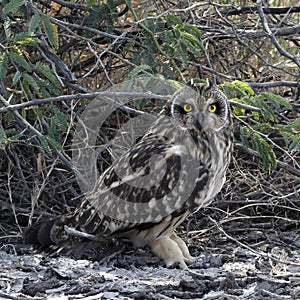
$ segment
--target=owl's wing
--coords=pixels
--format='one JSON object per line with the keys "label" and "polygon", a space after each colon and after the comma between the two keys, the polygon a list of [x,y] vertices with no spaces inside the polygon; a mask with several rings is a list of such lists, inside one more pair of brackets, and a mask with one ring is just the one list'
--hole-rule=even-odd
{"label": "owl's wing", "polygon": [[78,230],[102,237],[107,237],[121,235],[125,232],[138,227],[153,226],[154,223],[158,223],[167,216],[185,211],[194,205],[193,200],[198,192],[203,189],[207,182],[208,176],[208,171],[200,161],[196,161],[187,155],[184,147],[169,143],[167,139],[161,138],[154,135],[144,139],[118,158],[105,172],[99,179],[94,188],[80,207],[75,211],[76,222],[71,222]]}
{"label": "owl's wing", "polygon": [[179,216],[188,210],[192,211],[195,206],[195,199],[207,185],[209,174],[208,169],[199,161],[193,159],[188,155],[185,147],[172,144],[166,139],[153,135],[142,140],[121,156],[103,173],[96,183],[93,190],[89,193],[81,204],[72,214],[45,220],[41,220],[23,232],[25,242],[43,245],[57,244],[66,249],[73,248],[74,243],[78,249],[78,238],[66,231],[66,226],[75,231],[89,234],[97,240],[122,236],[134,229],[140,230],[152,227],[167,218]]}

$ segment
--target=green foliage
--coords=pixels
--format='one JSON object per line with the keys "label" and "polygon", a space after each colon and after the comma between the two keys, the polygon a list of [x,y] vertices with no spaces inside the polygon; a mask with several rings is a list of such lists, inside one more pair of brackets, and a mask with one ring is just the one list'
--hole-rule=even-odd
{"label": "green foliage", "polygon": [[[187,18],[189,11],[163,10],[161,5],[139,6],[129,0],[123,1],[108,0],[104,1],[88,0],[80,4],[65,5],[54,2],[46,6],[42,2],[37,5],[34,1],[16,0],[5,0],[0,3],[1,9],[0,36],[1,40],[0,55],[0,86],[7,87],[3,96],[12,104],[59,96],[64,92],[62,83],[66,78],[61,67],[52,57],[58,58],[71,68],[82,70],[74,75],[79,79],[85,78],[84,71],[93,69],[90,64],[84,65],[89,60],[93,62],[101,60],[102,68],[112,65],[113,75],[105,72],[105,80],[101,79],[102,84],[108,77],[112,81],[131,79],[143,75],[167,78],[182,83],[200,74],[191,72],[192,62],[200,66],[215,49],[217,53],[221,47],[211,48],[211,44],[204,47],[202,41],[204,33],[198,28],[206,28]],[[256,95],[251,87],[242,81],[236,81],[224,83],[223,88],[230,99],[259,108],[260,112],[246,110],[240,107],[234,107],[233,112],[239,119],[240,125],[238,139],[247,148],[256,150],[260,156],[265,170],[276,166],[276,154],[283,152],[269,136],[274,135],[281,136],[283,151],[295,152],[300,151],[300,118],[290,122],[281,122],[278,112],[292,109],[291,104],[277,94],[262,92]],[[50,153],[52,146],[62,150],[62,143],[70,127],[68,117],[58,105],[50,104],[28,110],[22,110],[22,117],[30,119],[31,124],[41,133],[38,138],[45,151]],[[7,144],[21,137],[20,132],[13,132],[8,129],[0,133],[0,141]],[[6,113],[3,120],[9,126],[14,118],[12,113]],[[143,99],[135,102],[136,107],[143,109],[147,101]],[[100,32],[111,33],[112,37],[100,34],[91,29],[96,29]],[[97,75],[104,71],[97,65],[94,69]],[[238,52],[241,57],[247,56],[248,50]],[[74,26],[59,25],[61,20],[65,24],[74,22]],[[225,61],[216,54],[214,61]],[[65,55],[64,51],[69,44],[69,52]],[[118,71],[119,65],[123,65],[122,73]],[[42,47],[49,49],[49,53],[43,52]],[[74,55],[76,64],[70,65]],[[197,69],[205,77],[209,74]],[[113,61],[115,57],[119,59],[117,63]],[[220,72],[216,67],[208,67]],[[59,10],[54,9],[55,4]],[[124,2],[127,6],[124,10]],[[85,27],[79,28],[79,24]]]}
{"label": "green foliage", "polygon": [[[43,97],[49,97],[46,95],[51,95],[51,91],[55,96],[57,96],[61,95],[61,84],[48,65],[45,64],[40,62],[36,62],[35,69],[37,73],[43,75],[45,79],[41,80],[38,81],[38,84],[42,92]],[[46,92],[48,91],[49,93]]]}
{"label": "green foliage", "polygon": [[[37,98],[44,98],[62,95],[62,86],[57,74],[54,64],[49,64],[49,60],[42,61],[43,56],[39,52],[39,45],[48,41],[49,45],[54,51],[59,47],[58,40],[58,27],[52,23],[49,17],[35,9],[30,17],[27,16],[27,11],[22,8],[27,1],[14,0],[12,1],[2,1],[3,8],[2,11],[4,21],[0,25],[0,35],[2,42],[0,49],[0,79],[2,86],[10,86],[5,95],[3,95],[6,99],[10,99],[11,104],[34,100]],[[61,145],[63,136],[67,132],[68,124],[68,117],[57,108],[45,106],[44,108],[31,109],[29,114],[27,110],[22,110],[22,115],[25,119],[30,115],[35,121],[34,127],[43,134],[37,135],[43,148],[47,152],[51,151],[51,145],[58,149],[62,149]],[[11,123],[15,120],[12,113],[6,113],[2,119],[4,123],[9,129],[3,129],[0,133],[0,143],[5,145],[24,138],[30,142],[30,138],[24,136],[24,132],[9,128]],[[18,14],[18,19],[20,23],[16,26],[14,14]],[[49,129],[41,125],[49,123]],[[42,118],[39,111],[43,111],[43,116]],[[44,32],[44,36],[40,34]]]}
{"label": "green foliage", "polygon": [[[126,48],[123,50],[133,52],[131,62],[136,65],[146,65],[151,68],[153,74],[161,74],[167,78],[175,79],[176,74],[183,79],[183,75],[178,67],[176,60],[181,60],[184,67],[189,65],[188,64],[191,55],[198,57],[202,57],[205,50],[201,41],[202,33],[196,26],[184,22],[175,15],[169,14],[163,17],[151,18],[147,18],[142,21],[140,21],[136,13],[132,8],[131,3],[127,0],[130,11],[138,23],[142,30],[140,40],[143,46],[142,49],[137,49],[134,43],[127,43]],[[167,60],[171,62],[168,64],[164,63]]]}
{"label": "green foliage", "polygon": [[34,14],[31,18],[28,24],[28,32],[30,33],[34,33],[37,28],[39,27],[41,20],[41,16],[38,14]]}
{"label": "green foliage", "polygon": [[48,154],[52,154],[52,147],[60,151],[63,151],[63,143],[66,135],[69,129],[69,125],[68,116],[64,113],[56,106],[52,104],[48,104],[50,105],[45,105],[41,107],[36,107],[34,110],[36,118],[35,123],[35,128],[37,128],[39,132],[43,132],[43,134],[39,136],[39,140],[41,144],[41,146]]}
{"label": "green foliage", "polygon": [[55,49],[57,49],[59,45],[58,44],[58,35],[57,26],[54,24],[52,24],[48,16],[46,15],[42,15],[41,20],[45,30],[46,35],[51,46]]}
{"label": "green foliage", "polygon": [[261,158],[263,163],[263,167],[265,171],[269,170],[271,166],[276,169],[277,164],[276,159],[276,155],[270,144],[268,143],[260,133],[252,130],[252,129],[247,126],[241,126],[240,129],[240,136],[242,145],[247,148],[252,148],[258,152]]}
{"label": "green foliage", "polygon": [[63,137],[65,133],[67,133],[69,126],[68,121],[65,114],[56,107],[56,106],[52,105],[48,105],[47,107],[46,105],[46,110],[49,115],[49,117],[48,115],[49,121],[48,136],[59,143]]}
{"label": "green foliage", "polygon": [[21,138],[22,134],[22,133],[14,129],[10,129],[4,130],[0,127],[0,145],[6,145],[10,143],[16,142],[17,141]]}
{"label": "green foliage", "polygon": [[0,79],[4,79],[6,77],[8,66],[8,57],[6,53],[0,53]]}
{"label": "green foliage", "polygon": [[[100,25],[102,27],[101,30],[102,30],[109,33],[113,33],[114,27],[115,29],[114,24],[117,20],[118,16],[117,5],[116,1],[110,0],[106,1],[108,2],[101,4],[95,4],[95,1],[89,1],[89,2],[86,8],[89,12],[89,13],[85,21],[85,25],[91,28],[99,29]],[[93,36],[90,32],[86,34],[90,37]]]}
{"label": "green foliage", "polygon": [[27,61],[24,56],[25,53],[22,53],[22,51],[19,47],[15,46],[12,46],[10,49],[9,53],[8,51],[8,57],[10,58],[11,62],[16,64],[26,70],[27,72],[31,72],[32,70],[31,66],[30,65]]}
{"label": "green foliage", "polygon": [[271,134],[281,136],[285,143],[285,147],[289,152],[294,151],[300,151],[300,117],[292,122],[288,122],[284,124],[278,122],[278,116],[276,112],[281,109],[292,110],[292,106],[290,103],[280,96],[269,92],[262,92],[257,95],[255,95],[253,90],[247,84],[240,81],[234,81],[232,82],[228,82],[223,85],[223,89],[227,96],[237,102],[243,103],[260,109],[261,113],[254,111],[248,111],[243,108],[235,107],[233,111],[238,118],[243,121],[240,125],[240,133],[239,135],[241,144],[247,148],[251,148],[257,151],[262,159],[264,170],[267,171],[271,167],[275,168],[277,164],[276,161],[276,150],[281,149],[281,147],[277,146],[268,136]]}
{"label": "green foliage", "polygon": [[166,30],[162,36],[162,40],[164,41],[164,45],[168,54],[173,58],[178,57],[182,58],[185,67],[187,66],[190,53],[194,54],[196,56],[201,56],[205,51],[201,41],[202,33],[197,27],[190,24],[185,24],[182,20],[177,17],[173,15],[167,15],[166,20],[170,30]]}
{"label": "green foliage", "polygon": [[[2,33],[2,37],[6,40],[6,44],[0,48],[0,79],[6,79],[9,68],[11,69],[12,81],[11,83],[15,90],[17,95],[23,97],[28,100],[33,95],[38,98],[44,98],[53,95],[61,95],[61,84],[56,75],[53,69],[50,68],[48,64],[39,62],[39,61],[35,64],[32,63],[32,53],[36,53],[38,45],[41,42],[37,36],[36,32],[42,29],[45,29],[45,33],[52,47],[58,47],[57,28],[50,21],[48,16],[35,13],[26,26],[27,31],[19,32],[13,34],[11,29],[14,24],[9,19],[2,25],[5,30]],[[14,3],[11,2],[9,7],[17,8],[22,4],[18,1],[13,1]],[[20,5],[16,7],[17,3]]]}
{"label": "green foliage", "polygon": [[134,68],[134,69],[130,71],[127,77],[128,80],[138,77],[147,73],[150,75],[153,75],[152,72],[153,71],[151,67],[148,65],[140,65]]}
{"label": "green foliage", "polygon": [[8,3],[4,6],[3,11],[4,14],[9,14],[14,11],[16,10],[26,2],[26,0],[10,0],[12,1],[8,1]]}

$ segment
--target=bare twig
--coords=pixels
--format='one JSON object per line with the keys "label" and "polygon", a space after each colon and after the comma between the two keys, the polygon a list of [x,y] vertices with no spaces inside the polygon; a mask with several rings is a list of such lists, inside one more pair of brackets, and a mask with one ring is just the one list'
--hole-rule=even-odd
{"label": "bare twig", "polygon": [[298,86],[298,82],[294,81],[277,81],[273,82],[247,82],[247,84],[253,88],[261,88],[263,89],[275,87],[279,87],[283,86],[290,87],[296,87]]}
{"label": "bare twig", "polygon": [[[270,38],[272,42],[276,48],[279,52],[281,54],[293,61],[300,69],[300,62],[296,56],[294,55],[292,55],[288,52],[282,47],[281,46],[275,36],[274,30],[273,33],[269,26],[265,16],[264,13],[262,5],[263,1],[259,0],[257,6],[257,10],[262,23],[264,29]],[[299,28],[300,31],[300,26],[298,26]]]}
{"label": "bare twig", "polygon": [[[297,176],[300,176],[300,169],[298,169],[294,167],[287,163],[277,160],[276,161],[277,165],[281,168],[284,169]],[[251,155],[258,157],[260,157],[259,153],[258,152],[254,150],[249,148],[245,148],[245,147],[238,143],[235,146],[239,149],[240,149],[246,152]]]}
{"label": "bare twig", "polygon": [[[289,12],[290,13],[295,13],[300,12],[300,6],[293,6],[289,7],[263,7],[262,9],[264,14],[284,14]],[[247,7],[238,7],[227,9],[220,12],[225,16],[237,15],[242,14],[252,14],[258,11],[258,10],[257,6],[251,6]]]}
{"label": "bare twig", "polygon": [[[100,98],[111,104],[117,107],[120,107],[120,103],[114,99],[109,99],[105,97],[124,97],[141,98],[145,98],[161,100],[168,100],[170,96],[152,94],[150,93],[144,93],[122,92],[110,92],[104,91],[106,92],[99,92],[85,93],[87,94],[82,93],[71,95],[65,95],[56,97],[52,97],[43,99],[34,99],[28,102],[17,104],[11,105],[1,96],[1,102],[3,98],[4,99],[6,107],[0,109],[0,113],[5,113],[9,111],[14,111],[25,108],[44,104],[58,102],[74,100],[78,100],[91,99],[98,97],[104,97]],[[230,100],[229,103],[234,106],[243,108],[248,110],[253,111],[261,112],[261,109],[248,105]],[[127,107],[128,111],[137,114],[144,114],[144,112],[133,109]]]}
{"label": "bare twig", "polygon": [[236,239],[226,232],[218,222],[209,216],[208,217],[212,223],[213,222],[217,229],[229,239],[233,241],[239,245],[240,246],[247,249],[253,253],[259,256],[268,258],[272,259],[276,261],[287,265],[300,266],[300,263],[295,263],[290,261],[279,259],[276,257],[271,254],[273,253],[265,253],[254,250],[253,248],[243,243]]}
{"label": "bare twig", "polygon": [[[12,112],[15,116],[26,129],[28,129],[34,134],[39,137],[41,137],[44,135],[40,132],[33,126],[24,118],[21,115],[18,111],[13,109]],[[72,169],[72,165],[70,161],[71,161],[70,157],[67,156],[69,155],[64,154],[57,149],[57,148],[52,145],[50,145],[52,148],[56,153],[62,160],[70,170]],[[11,107],[10,103],[5,98],[0,95],[0,101],[7,107]]]}
{"label": "bare twig", "polygon": [[233,106],[242,108],[246,110],[251,111],[261,112],[263,111],[259,108],[249,105],[242,103],[237,102],[232,100],[228,100],[229,104]]}
{"label": "bare twig", "polygon": [[[128,97],[136,99],[140,98],[144,98],[162,100],[168,100],[170,96],[152,94],[150,93],[144,93],[122,92],[112,92],[104,91],[105,92],[80,93],[72,95],[65,95],[56,97],[52,97],[43,99],[34,99],[28,102],[17,104],[12,105],[8,102],[1,96],[1,100],[5,105],[6,107],[0,109],[0,113],[4,113],[10,111],[14,111],[28,107],[50,103],[65,101],[74,100],[82,100],[87,99],[100,98],[112,105],[118,107],[123,104],[114,99],[109,99],[108,97],[116,98],[117,97]],[[140,114],[144,114],[141,111]],[[2,99],[4,99],[4,103]]]}

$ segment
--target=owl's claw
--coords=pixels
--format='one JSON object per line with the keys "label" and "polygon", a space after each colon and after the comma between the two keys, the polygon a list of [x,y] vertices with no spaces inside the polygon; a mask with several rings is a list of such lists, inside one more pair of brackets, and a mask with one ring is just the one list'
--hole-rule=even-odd
{"label": "owl's claw", "polygon": [[189,264],[194,263],[197,258],[190,255],[188,248],[185,242],[179,237],[174,233],[169,237],[174,241],[175,241],[178,246],[179,247],[181,251],[185,262]]}
{"label": "owl's claw", "polygon": [[196,259],[190,255],[189,251],[184,241],[180,238],[174,233],[169,237],[165,237],[159,238],[150,243],[153,252],[162,258],[165,262],[168,268],[177,264],[178,264],[181,269],[188,269],[187,263],[189,264],[193,263]]}

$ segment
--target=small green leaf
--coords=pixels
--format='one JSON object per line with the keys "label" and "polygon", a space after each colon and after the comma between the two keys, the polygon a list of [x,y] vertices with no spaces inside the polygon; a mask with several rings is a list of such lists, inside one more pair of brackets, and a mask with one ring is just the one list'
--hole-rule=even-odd
{"label": "small green leaf", "polygon": [[174,25],[174,23],[178,25],[178,24],[181,25],[183,24],[183,21],[178,17],[174,15],[166,15],[166,17],[167,21],[171,24],[173,23]]}
{"label": "small green leaf", "polygon": [[85,10],[88,11],[96,2],[96,0],[88,0],[87,3]]}
{"label": "small green leaf", "polygon": [[12,29],[12,22],[13,24],[12,20],[8,19],[6,19],[3,25],[4,30],[6,38],[7,38],[8,41],[13,34]]}
{"label": "small green leaf", "polygon": [[249,148],[249,144],[248,139],[250,130],[249,129],[249,128],[242,126],[240,128],[240,136],[242,144],[244,147]]}
{"label": "small green leaf", "polygon": [[28,62],[26,61],[21,52],[19,49],[15,48],[16,49],[11,49],[13,50],[9,52],[8,55],[10,58],[12,60],[25,69],[26,71],[31,72],[32,70]]}
{"label": "small green leaf", "polygon": [[189,24],[185,25],[185,28],[190,31],[192,31],[200,38],[202,37],[202,33],[200,29],[199,29],[194,25],[187,25]]}
{"label": "small green leaf", "polygon": [[4,144],[6,145],[13,142],[18,141],[21,136],[22,136],[22,132],[20,132],[14,129],[8,129],[6,130],[0,129],[0,144]]}
{"label": "small green leaf", "polygon": [[147,75],[152,74],[153,74],[152,68],[150,66],[146,65],[140,65],[136,67],[128,74],[128,79],[132,79],[141,75],[142,73],[142,75],[149,74]]}
{"label": "small green leaf", "polygon": [[202,46],[203,48],[202,44],[198,38],[197,38],[193,35],[187,32],[182,32],[182,37],[189,40],[193,43],[199,46]]}
{"label": "small green leaf", "polygon": [[45,136],[44,136],[48,143],[53,146],[57,149],[61,151],[63,150],[63,148],[61,144],[53,137],[51,136],[47,135]]}
{"label": "small green leaf", "polygon": [[233,113],[237,116],[243,116],[245,113],[245,109],[244,109],[240,107],[234,106],[233,111]]}
{"label": "small green leaf", "polygon": [[184,42],[186,50],[185,51],[185,55],[188,55],[188,51],[191,51],[194,55],[199,56],[200,56],[200,51],[198,51],[203,49],[203,47],[198,44],[195,44],[193,41],[186,39],[185,38]]}
{"label": "small green leaf", "polygon": [[29,46],[33,45],[37,45],[38,43],[37,39],[31,36],[31,34],[29,34],[26,32],[22,32],[17,34],[16,34],[11,37],[11,41],[15,43],[15,44],[24,45],[29,45]]}
{"label": "small green leaf", "polygon": [[44,135],[39,137],[41,144],[42,148],[49,154],[53,153],[52,152],[49,144],[49,137]]}
{"label": "small green leaf", "polygon": [[17,83],[18,83],[21,77],[22,73],[20,71],[16,71],[15,75],[14,75],[12,83],[14,87]]}
{"label": "small green leaf", "polygon": [[37,62],[35,68],[38,71],[46,77],[55,87],[59,89],[61,86],[60,82],[59,82],[54,74],[54,73],[50,68],[49,66],[43,63],[39,62]]}
{"label": "small green leaf", "polygon": [[182,58],[183,64],[186,68],[188,65],[188,53],[187,49],[190,48],[188,44],[188,42],[184,41],[179,41],[181,42],[177,45],[176,52],[177,56]]}
{"label": "small green leaf", "polygon": [[0,79],[4,79],[6,77],[8,65],[8,58],[6,53],[0,53]]}
{"label": "small green leaf", "polygon": [[28,25],[28,29],[30,33],[31,31],[31,33],[34,32],[39,25],[39,23],[41,20],[40,16],[37,14],[36,14],[32,16]]}
{"label": "small green leaf", "polygon": [[57,36],[58,34],[56,26],[53,24],[51,22],[48,16],[47,15],[43,15],[42,18],[42,22],[44,26],[47,37],[51,46],[55,48],[56,50],[58,47],[58,41]]}
{"label": "small green leaf", "polygon": [[246,91],[252,96],[255,94],[254,90],[247,84],[241,81],[237,80],[236,80],[231,83],[234,85],[236,85],[242,88]]}
{"label": "small green leaf", "polygon": [[3,13],[8,14],[13,11],[20,7],[21,6],[27,1],[24,0],[12,0],[10,1],[5,5],[3,9]]}
{"label": "small green leaf", "polygon": [[264,170],[267,171],[269,170],[269,163],[271,163],[274,169],[277,166],[276,155],[274,151],[268,143],[264,140],[262,136],[256,133],[254,133],[253,140],[253,142],[256,148],[262,159],[264,167]]}
{"label": "small green leaf", "polygon": [[288,126],[286,127],[293,128],[296,132],[297,130],[299,135],[300,130],[300,118],[298,118],[296,119],[289,124],[285,126]]}
{"label": "small green leaf", "polygon": [[288,149],[289,152],[291,152],[297,148],[297,147],[299,148],[298,151],[300,151],[300,137],[299,137],[295,139],[290,145]]}
{"label": "small green leaf", "polygon": [[267,120],[275,121],[275,114],[273,109],[266,103],[265,98],[264,96],[260,94],[256,97],[253,98],[253,102],[256,104],[254,106],[264,109],[262,110],[264,119]]}
{"label": "small green leaf", "polygon": [[[243,85],[239,84],[239,81],[235,81],[233,82],[227,82],[223,84],[223,88],[230,94],[232,94],[231,90],[238,92],[242,97],[248,97],[249,95],[247,90]],[[242,102],[241,100],[240,102]]]}
{"label": "small green leaf", "polygon": [[25,80],[29,85],[33,87],[33,88],[37,93],[40,97],[41,95],[40,90],[38,85],[35,80],[32,76],[26,73],[23,73],[22,76],[23,80]]}
{"label": "small green leaf", "polygon": [[253,110],[252,115],[254,119],[254,120],[259,121],[260,117],[260,113],[255,111],[254,112]]}
{"label": "small green leaf", "polygon": [[179,82],[178,81],[169,79],[168,82],[169,83],[177,89],[183,88],[182,87],[183,85]]}
{"label": "small green leaf", "polygon": [[51,89],[51,95],[49,92],[47,88],[47,83],[45,81],[41,80],[37,82],[38,85],[41,91],[42,97],[45,98],[49,98],[54,95],[53,94],[52,92],[53,92]]}
{"label": "small green leaf", "polygon": [[271,93],[267,92],[264,92],[260,93],[260,95],[261,97],[268,100],[273,103],[276,108],[279,108],[280,106],[281,105],[285,107],[290,110],[292,109],[292,105],[282,97],[278,95]]}

